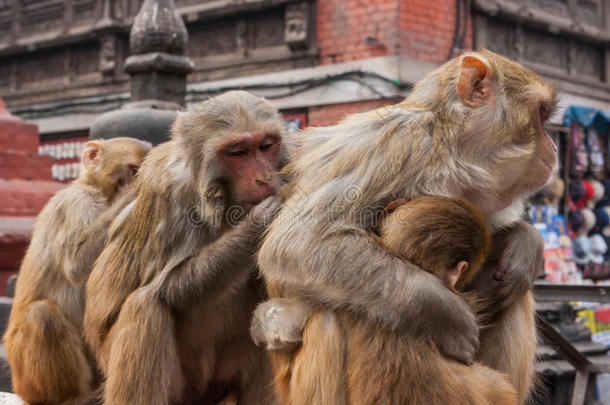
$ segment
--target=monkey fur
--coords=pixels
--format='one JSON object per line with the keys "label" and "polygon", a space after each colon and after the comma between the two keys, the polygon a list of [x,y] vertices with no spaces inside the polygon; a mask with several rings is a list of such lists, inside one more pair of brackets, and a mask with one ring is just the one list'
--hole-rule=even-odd
{"label": "monkey fur", "polygon": [[[423,78],[402,103],[350,116],[337,126],[309,129],[304,134],[305,143],[286,172],[292,183],[284,205],[269,228],[258,255],[259,266],[267,282],[271,297],[300,297],[317,306],[331,310],[349,312],[362,321],[375,322],[390,330],[428,339],[445,356],[470,365],[474,359],[506,374],[517,391],[519,403],[525,403],[531,390],[536,339],[531,286],[540,270],[543,243],[541,237],[532,226],[521,221],[524,197],[546,184],[556,163],[556,147],[542,128],[555,106],[555,91],[543,79],[521,65],[488,51],[466,53],[446,63]],[[488,308],[494,324],[481,331],[479,349],[479,328],[466,303],[448,289],[435,277],[385,251],[370,235],[385,205],[398,198],[412,199],[424,195],[432,195],[462,198],[476,205],[488,219],[494,241],[490,257],[500,257],[498,262],[488,261],[468,287],[479,296],[497,302]],[[309,359],[321,359],[325,350],[333,346],[330,328],[326,337],[323,329],[311,330],[306,326],[302,336],[318,335],[300,349],[314,354]],[[311,373],[319,367],[304,360],[296,369]],[[296,387],[297,391],[307,392],[306,387]]]}
{"label": "monkey fur", "polygon": [[280,206],[276,196],[272,198],[280,184],[275,172],[292,158],[283,121],[276,110],[265,100],[242,91],[234,91],[212,98],[179,115],[172,129],[171,140],[154,148],[143,164],[134,192],[134,198],[112,223],[105,248],[98,259],[87,283],[87,304],[84,322],[85,334],[106,378],[104,404],[214,404],[222,400],[236,400],[241,404],[272,404],[276,402],[270,364],[265,352],[254,345],[249,336],[249,326],[253,309],[266,295],[263,282],[258,276],[254,254],[259,242],[259,236]]}
{"label": "monkey fur", "polygon": [[94,255],[76,260],[75,250],[80,236],[86,227],[108,210],[133,182],[138,168],[144,157],[151,147],[148,143],[129,138],[116,138],[111,140],[88,142],[83,152],[80,176],[67,187],[56,194],[41,211],[35,224],[30,245],[20,268],[15,297],[4,342],[12,374],[13,389],[25,402],[33,404],[86,403],[93,399],[95,364],[82,337],[82,321],[84,310],[84,285],[95,259]]}
{"label": "monkey fur", "polygon": [[[464,403],[480,405],[517,405],[516,393],[503,374],[477,363],[469,367],[442,356],[435,347],[424,340],[378,328],[371,328],[368,322],[343,311],[332,312],[321,310],[305,315],[297,299],[277,298],[259,305],[254,315],[252,333],[256,344],[269,343],[268,348],[274,349],[273,338],[281,336],[281,341],[300,341],[299,337],[290,334],[307,322],[307,331],[303,339],[321,337],[312,335],[317,330],[324,330],[323,339],[330,330],[338,338],[325,348],[324,365],[315,374],[315,381],[307,380],[313,374],[304,369],[317,353],[309,353],[306,339],[303,348],[291,354],[288,346],[270,353],[274,365],[276,389],[283,405],[322,403],[359,405],[386,404],[403,404]],[[440,197],[420,197],[396,207],[381,219],[379,242],[387,251],[403,260],[407,260],[439,278],[449,289],[462,289],[481,267],[490,245],[490,237],[485,218],[476,207],[463,200]],[[264,317],[276,317],[274,325],[283,330],[276,329],[274,335],[261,336]],[[474,311],[478,311],[480,304],[473,295],[462,295]],[[299,395],[290,395],[294,388]],[[302,387],[308,388],[303,396]],[[422,383],[434,380],[434,384]]]}

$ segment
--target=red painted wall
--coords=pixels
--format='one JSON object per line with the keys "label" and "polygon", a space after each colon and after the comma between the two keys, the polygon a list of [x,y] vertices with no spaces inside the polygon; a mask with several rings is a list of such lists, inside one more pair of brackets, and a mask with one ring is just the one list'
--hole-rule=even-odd
{"label": "red painted wall", "polygon": [[33,224],[36,216],[52,195],[64,186],[60,183],[51,180],[52,158],[38,155],[39,137],[37,126],[26,123],[8,113],[0,98],[0,297],[6,294],[6,282],[9,276],[17,272],[29,241]]}

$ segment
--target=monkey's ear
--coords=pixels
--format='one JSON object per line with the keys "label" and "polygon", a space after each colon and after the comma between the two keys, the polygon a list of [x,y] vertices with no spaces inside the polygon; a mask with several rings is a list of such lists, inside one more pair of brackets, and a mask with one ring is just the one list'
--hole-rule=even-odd
{"label": "monkey's ear", "polygon": [[468,267],[468,262],[464,261],[460,261],[456,266],[448,270],[446,276],[446,281],[449,288],[454,288],[460,276],[465,272]]}
{"label": "monkey's ear", "polygon": [[399,207],[409,202],[405,199],[401,198],[391,202],[384,208],[383,215],[387,215],[391,213]]}
{"label": "monkey's ear", "polygon": [[490,69],[487,63],[483,60],[475,56],[469,55],[463,57],[460,68],[457,86],[457,93],[465,104],[471,107],[478,107],[487,104],[490,98],[491,92],[491,82],[489,78]]}
{"label": "monkey's ear", "polygon": [[101,160],[100,156],[103,147],[101,141],[90,141],[85,144],[81,159],[82,164],[86,166],[95,166],[99,164]]}

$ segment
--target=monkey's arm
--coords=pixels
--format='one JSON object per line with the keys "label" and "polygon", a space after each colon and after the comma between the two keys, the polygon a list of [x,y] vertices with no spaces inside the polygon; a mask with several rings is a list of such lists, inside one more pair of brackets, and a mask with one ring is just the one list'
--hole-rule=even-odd
{"label": "monkey's arm", "polygon": [[[300,222],[290,217],[291,209],[286,207],[272,225],[259,253],[259,265],[268,282],[284,285],[294,289],[313,302],[336,309],[347,309],[361,313],[394,329],[414,334],[435,343],[442,353],[465,363],[471,363],[478,344],[478,330],[474,315],[463,299],[444,286],[438,278],[387,253],[362,229],[346,223],[334,231],[328,233],[327,216],[319,215]],[[443,325],[443,330],[438,330],[437,325]]]}
{"label": "monkey's arm", "polygon": [[175,265],[167,266],[151,282],[147,287],[148,292],[173,309],[184,309],[195,300],[207,299],[211,300],[219,294],[223,294],[236,280],[237,276],[245,270],[252,269],[252,265],[255,261],[254,254],[258,245],[260,234],[272,219],[281,204],[276,196],[266,200],[254,208],[245,220],[213,242],[201,248],[197,255],[185,258]]}
{"label": "monkey's arm", "polygon": [[540,233],[530,224],[524,221],[519,221],[509,228],[498,231],[492,237],[492,251],[482,270],[477,275],[471,284],[473,289],[482,297],[488,297],[492,305],[487,311],[496,312],[509,306],[533,287],[534,282],[543,269],[543,259],[544,241]]}

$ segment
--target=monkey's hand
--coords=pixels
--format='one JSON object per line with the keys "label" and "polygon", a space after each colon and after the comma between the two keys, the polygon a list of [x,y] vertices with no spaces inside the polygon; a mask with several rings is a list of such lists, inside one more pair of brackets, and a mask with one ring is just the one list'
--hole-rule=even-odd
{"label": "monkey's hand", "polygon": [[475,288],[481,297],[489,299],[490,305],[486,312],[493,314],[506,308],[532,288],[536,279],[543,269],[543,257],[544,241],[541,235],[531,224],[521,221],[507,232],[503,232],[493,237],[492,252],[485,268],[480,274],[481,276],[475,284]]}
{"label": "monkey's hand", "polygon": [[302,333],[305,325],[311,313],[312,309],[308,304],[303,301],[297,299],[275,298],[262,303],[255,310],[251,326],[251,336],[254,342],[258,346],[264,347],[268,350],[281,350],[290,351],[299,346],[302,340]]}
{"label": "monkey's hand", "polygon": [[[416,336],[426,337],[433,343],[443,355],[468,365],[472,364],[479,345],[479,328],[474,314],[465,301],[457,294],[439,291],[434,295],[437,299],[446,302],[437,302],[434,307],[427,308],[444,308],[447,312],[440,318],[434,316],[439,312],[425,311],[419,315],[421,319],[416,320],[411,326],[408,320],[404,327],[409,333],[414,332]],[[420,322],[426,322],[426,325],[414,326]],[[443,325],[443,329],[439,330],[437,325]],[[437,287],[447,289],[443,284]],[[434,324],[434,330],[428,330]],[[452,314],[448,318],[446,314]],[[433,287],[429,284],[428,288]]]}
{"label": "monkey's hand", "polygon": [[270,196],[257,205],[251,210],[246,219],[246,227],[248,231],[257,234],[262,233],[271,223],[282,206],[281,199],[276,196]]}

